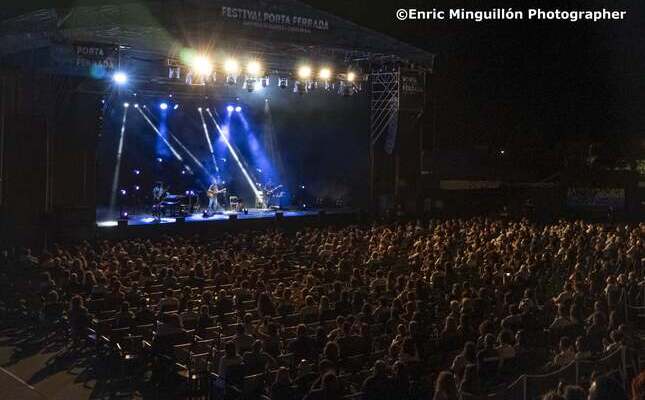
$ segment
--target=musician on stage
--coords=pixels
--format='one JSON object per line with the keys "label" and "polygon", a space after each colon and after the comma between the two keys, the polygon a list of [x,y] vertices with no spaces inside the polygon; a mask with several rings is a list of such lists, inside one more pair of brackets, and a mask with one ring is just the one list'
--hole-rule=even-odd
{"label": "musician on stage", "polygon": [[210,214],[214,213],[221,208],[218,201],[218,194],[225,192],[226,190],[225,188],[219,189],[216,178],[213,178],[211,184],[208,189],[207,194],[209,201],[207,211]]}
{"label": "musician on stage", "polygon": [[263,195],[264,205],[265,208],[271,208],[277,206],[276,201],[276,191],[282,187],[282,185],[273,186],[272,182],[268,181],[261,189]]}
{"label": "musician on stage", "polygon": [[157,181],[155,185],[152,190],[153,202],[152,212],[153,216],[160,220],[161,217],[161,209],[160,205],[164,198],[167,190],[164,186],[162,181]]}

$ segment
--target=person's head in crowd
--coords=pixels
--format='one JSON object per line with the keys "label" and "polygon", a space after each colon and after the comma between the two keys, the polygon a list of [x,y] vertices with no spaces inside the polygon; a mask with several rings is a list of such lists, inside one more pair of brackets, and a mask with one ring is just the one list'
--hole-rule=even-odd
{"label": "person's head in crowd", "polygon": [[567,385],[564,389],[562,395],[565,400],[586,400],[586,394],[583,388],[579,386],[575,385]]}
{"label": "person's head in crowd", "polygon": [[612,377],[608,375],[600,375],[594,379],[589,389],[588,400],[628,400],[627,396],[622,386],[622,384]]}
{"label": "person's head in crowd", "polygon": [[565,400],[563,396],[555,391],[550,391],[542,396],[541,399],[542,400]]}
{"label": "person's head in crowd", "polygon": [[289,372],[289,371],[286,367],[282,366],[283,367],[280,367],[276,373],[275,379],[274,383],[277,384],[285,386],[290,386],[291,384],[291,378]]}
{"label": "person's head in crowd", "polygon": [[439,373],[435,382],[435,387],[433,400],[458,400],[459,396],[458,391],[454,377],[452,373],[448,371],[443,371]]}
{"label": "person's head in crowd", "polygon": [[632,400],[645,400],[645,371],[641,371],[632,381],[631,386],[631,390]]}
{"label": "person's head in crowd", "polygon": [[232,358],[238,356],[235,344],[232,342],[228,342],[230,343],[226,343],[225,348],[225,356],[228,358]]}

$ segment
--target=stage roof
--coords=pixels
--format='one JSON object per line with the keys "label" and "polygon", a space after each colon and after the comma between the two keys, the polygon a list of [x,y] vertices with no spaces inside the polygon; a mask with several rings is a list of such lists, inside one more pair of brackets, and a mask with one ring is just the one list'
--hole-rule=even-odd
{"label": "stage roof", "polygon": [[432,70],[434,58],[433,54],[294,0],[251,1],[247,0],[169,0],[167,1],[119,2],[114,4],[42,9],[5,19],[0,22],[0,56],[6,61],[21,60],[20,54],[42,54],[59,61],[74,52],[73,44],[86,43],[113,45],[119,49],[119,62],[164,62],[169,57],[178,57],[182,49],[189,48],[220,54],[260,57],[272,68],[278,69],[302,60],[313,62],[376,63],[403,62]]}

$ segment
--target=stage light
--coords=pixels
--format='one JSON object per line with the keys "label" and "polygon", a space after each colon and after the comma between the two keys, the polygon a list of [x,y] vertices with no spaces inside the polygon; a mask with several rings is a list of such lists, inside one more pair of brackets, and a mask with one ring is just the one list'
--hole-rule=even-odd
{"label": "stage light", "polygon": [[232,105],[228,105],[226,108],[226,109],[229,113],[234,111],[234,107]]}
{"label": "stage light", "polygon": [[279,78],[278,86],[282,89],[286,89],[288,86],[288,79],[286,78]]}
{"label": "stage light", "polygon": [[247,65],[247,73],[253,76],[259,76],[261,73],[262,67],[261,69],[261,65],[258,61],[252,60],[254,61],[250,61]]}
{"label": "stage light", "polygon": [[225,61],[224,66],[224,71],[228,74],[235,74],[239,73],[239,65],[238,61],[232,58],[230,58]]}
{"label": "stage light", "polygon": [[118,71],[114,73],[112,77],[113,81],[118,85],[122,85],[128,82],[128,77],[125,73],[121,71]]}
{"label": "stage light", "polygon": [[121,189],[120,191],[121,195],[125,196],[127,193],[128,192],[124,189]]}
{"label": "stage light", "polygon": [[159,106],[161,110],[167,110],[168,106],[169,105],[165,102],[161,102]]}
{"label": "stage light", "polygon": [[133,173],[136,175],[140,175],[141,171],[137,169],[136,169],[132,171],[134,172]]}
{"label": "stage light", "polygon": [[129,107],[129,103],[128,102],[124,102],[123,105],[126,109],[127,108]]}
{"label": "stage light", "polygon": [[198,107],[197,109],[200,113],[202,111],[202,107]]}
{"label": "stage light", "polygon": [[140,189],[140,185],[139,187],[138,185],[134,187],[136,191],[139,191]]}
{"label": "stage light", "polygon": [[162,158],[158,157],[157,160],[158,163],[160,163],[164,160]]}
{"label": "stage light", "polygon": [[311,76],[311,71],[312,73],[311,67],[307,65],[302,65],[304,66],[300,66],[298,70],[298,77],[301,79],[309,79]]}
{"label": "stage light", "polygon": [[319,78],[322,80],[326,81],[330,79],[332,74],[331,70],[329,68],[323,67],[319,72]]}
{"label": "stage light", "polygon": [[135,103],[134,106],[134,108],[139,108],[139,107],[138,103]]}
{"label": "stage light", "polygon": [[347,73],[347,80],[348,82],[352,82],[354,81],[356,77],[355,73],[350,71],[350,72]]}
{"label": "stage light", "polygon": [[239,112],[237,113],[241,112],[242,109],[241,106],[236,106],[235,108],[235,112]]}
{"label": "stage light", "polygon": [[175,104],[173,107],[173,110],[177,110],[179,108],[179,104]]}
{"label": "stage light", "polygon": [[213,64],[209,58],[205,55],[196,55],[192,60],[190,64],[191,67],[194,72],[202,77],[206,77],[210,76],[213,70]]}

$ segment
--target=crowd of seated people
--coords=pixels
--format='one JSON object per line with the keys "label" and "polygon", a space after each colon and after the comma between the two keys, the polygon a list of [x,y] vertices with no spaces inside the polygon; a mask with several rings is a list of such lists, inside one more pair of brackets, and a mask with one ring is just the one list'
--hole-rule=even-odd
{"label": "crowd of seated people", "polygon": [[[339,399],[352,394],[368,400],[430,398],[448,400],[495,391],[525,373],[548,373],[577,360],[593,360],[625,346],[638,347],[634,327],[626,317],[624,304],[643,304],[645,225],[607,225],[562,221],[542,226],[528,222],[477,218],[340,227],[306,228],[292,233],[273,230],[220,235],[215,237],[166,237],[156,240],[134,239],[52,247],[36,258],[26,251],[5,263],[16,279],[16,295],[25,307],[46,315],[65,313],[74,345],[82,347],[87,332],[109,324],[108,332],[123,330],[147,340],[153,353],[174,356],[181,345],[208,344],[208,368],[231,385],[243,385],[247,377],[262,375],[262,383],[256,391],[274,400]],[[589,388],[571,387],[545,395],[554,398],[576,399]]]}

